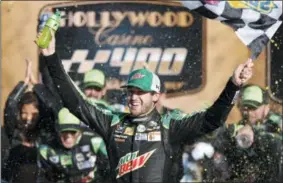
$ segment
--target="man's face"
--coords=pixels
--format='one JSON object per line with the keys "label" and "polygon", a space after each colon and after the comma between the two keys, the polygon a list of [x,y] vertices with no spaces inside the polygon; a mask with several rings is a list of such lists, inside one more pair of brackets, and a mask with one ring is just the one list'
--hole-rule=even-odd
{"label": "man's face", "polygon": [[157,93],[147,92],[143,91],[138,88],[133,87],[129,87],[127,90],[127,100],[130,113],[134,116],[138,116],[143,115],[147,113],[152,109],[159,98],[159,94]]}
{"label": "man's face", "polygon": [[105,90],[102,88],[101,88],[94,86],[90,86],[92,87],[88,87],[84,89],[84,91],[85,95],[89,98],[93,98],[98,100],[102,99],[102,98],[105,94]]}
{"label": "man's face", "polygon": [[265,105],[263,105],[257,108],[245,107],[243,107],[243,113],[248,116],[247,117],[249,121],[251,124],[255,124],[259,121],[262,121],[267,115],[269,111],[269,106]]}
{"label": "man's face", "polygon": [[36,108],[34,104],[24,104],[21,110],[21,120],[19,122],[20,128],[24,129],[29,130],[33,129],[36,125],[39,113],[39,110]]}
{"label": "man's face", "polygon": [[64,131],[60,133],[60,138],[62,143],[64,147],[69,149],[71,148],[75,145],[77,140],[81,133],[78,131]]}

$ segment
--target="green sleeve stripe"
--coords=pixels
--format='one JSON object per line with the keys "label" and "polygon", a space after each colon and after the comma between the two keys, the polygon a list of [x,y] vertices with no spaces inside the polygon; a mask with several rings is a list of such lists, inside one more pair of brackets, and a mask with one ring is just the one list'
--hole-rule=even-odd
{"label": "green sleeve stripe", "polygon": [[120,115],[114,115],[111,122],[111,126],[113,126],[117,124],[125,118],[128,114],[121,113]]}
{"label": "green sleeve stripe", "polygon": [[48,146],[41,145],[40,147],[39,145],[39,151],[41,156],[46,160],[47,160],[48,148]]}
{"label": "green sleeve stripe", "polygon": [[162,123],[164,127],[164,128],[169,129],[170,125],[170,121],[173,120],[183,120],[192,116],[197,113],[204,112],[205,110],[206,109],[198,111],[197,111],[190,114],[187,114],[178,109],[174,109],[174,110],[170,112],[163,115],[162,118]]}
{"label": "green sleeve stripe", "polygon": [[91,139],[92,147],[93,147],[93,151],[96,153],[100,152],[106,156],[107,156],[107,153],[105,144],[102,138],[99,137],[95,137]]}
{"label": "green sleeve stripe", "polygon": [[91,98],[86,97],[86,96],[81,90],[73,81],[70,77],[70,79],[76,89],[84,100],[88,102],[90,104],[98,108],[98,110],[101,110],[97,105],[96,103],[98,103],[98,100]]}
{"label": "green sleeve stripe", "polygon": [[100,150],[100,151],[103,155],[108,156],[107,153],[106,147],[104,142],[102,142],[99,150]]}
{"label": "green sleeve stripe", "polygon": [[93,146],[93,151],[96,153],[99,151],[101,144],[103,141],[100,137],[93,137],[91,140],[92,148]]}

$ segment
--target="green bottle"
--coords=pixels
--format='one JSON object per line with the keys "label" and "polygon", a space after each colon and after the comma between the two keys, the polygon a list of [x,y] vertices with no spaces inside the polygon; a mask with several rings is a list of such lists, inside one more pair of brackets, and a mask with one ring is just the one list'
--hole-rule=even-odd
{"label": "green bottle", "polygon": [[56,13],[49,17],[46,23],[41,31],[41,35],[35,41],[37,45],[41,48],[46,48],[48,47],[51,40],[51,35],[50,28],[55,33],[59,27],[61,18],[60,11],[58,10],[56,10]]}

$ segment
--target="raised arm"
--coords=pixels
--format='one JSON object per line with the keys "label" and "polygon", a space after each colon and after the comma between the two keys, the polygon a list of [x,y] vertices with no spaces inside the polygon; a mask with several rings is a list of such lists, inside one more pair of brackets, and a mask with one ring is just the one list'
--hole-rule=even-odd
{"label": "raised arm", "polygon": [[18,118],[19,114],[18,103],[21,97],[22,97],[27,86],[23,81],[20,81],[12,91],[8,97],[8,98],[5,105],[4,112],[4,125],[5,133],[6,133],[9,140],[10,142],[12,139],[13,135],[16,128],[17,121],[19,120]]}
{"label": "raised arm", "polygon": [[19,113],[18,104],[25,91],[27,88],[30,81],[31,66],[31,62],[27,60],[26,61],[27,66],[26,69],[25,76],[25,80],[18,83],[9,95],[7,100],[5,104],[4,113],[4,125],[5,133],[6,133],[9,140],[10,142],[12,139],[13,135],[16,128],[17,121],[20,119],[18,119]]}
{"label": "raised arm", "polygon": [[41,54],[40,53],[41,69],[40,67],[42,82],[48,89],[51,93],[56,99],[56,100],[60,100],[60,102],[62,102],[61,99],[60,95],[58,93],[51,77],[47,67],[46,66],[45,60],[43,55]]}
{"label": "raised arm", "polygon": [[57,90],[60,95],[64,105],[66,107],[75,115],[85,123],[91,128],[93,129],[106,140],[110,125],[113,119],[114,119],[111,111],[105,110],[100,110],[100,108],[95,105],[90,105],[80,93],[76,86],[68,75],[65,71],[62,63],[59,57],[55,51],[55,38],[53,34],[51,43],[47,49],[42,49],[42,53],[46,62],[47,67],[54,84]]}
{"label": "raised arm", "polygon": [[240,88],[247,80],[251,78],[252,74],[252,70],[253,64],[251,60],[249,60],[244,64],[238,66],[233,75],[229,80],[224,89],[217,100],[215,101],[213,105],[203,112],[199,112],[192,115],[175,115],[175,118],[172,118],[170,125],[170,131],[173,135],[177,141],[190,141],[208,133],[213,131],[224,124],[237,98]]}

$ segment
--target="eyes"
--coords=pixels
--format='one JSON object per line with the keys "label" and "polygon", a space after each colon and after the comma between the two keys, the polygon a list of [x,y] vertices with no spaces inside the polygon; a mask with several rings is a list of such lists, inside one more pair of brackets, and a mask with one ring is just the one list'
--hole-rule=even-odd
{"label": "eyes", "polygon": [[258,108],[252,107],[249,106],[249,108],[247,105],[245,108],[244,106],[244,111],[254,111]]}
{"label": "eyes", "polygon": [[69,134],[74,136],[75,135],[79,132],[75,131],[70,131],[72,130],[68,131],[70,130],[66,131],[61,132],[61,133],[66,135]]}
{"label": "eyes", "polygon": [[37,115],[38,116],[39,113],[37,112],[27,113],[29,112],[23,112],[20,114],[24,117],[28,117],[26,116],[31,115],[34,119]]}
{"label": "eyes", "polygon": [[98,92],[102,91],[102,88],[94,86],[89,87],[85,88],[85,91],[90,91],[94,90]]}

